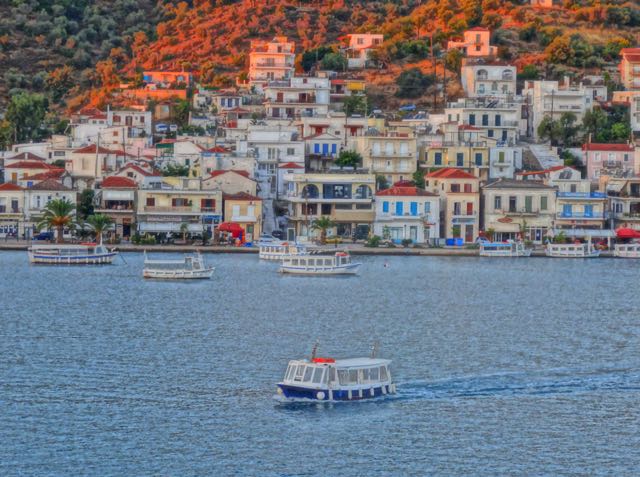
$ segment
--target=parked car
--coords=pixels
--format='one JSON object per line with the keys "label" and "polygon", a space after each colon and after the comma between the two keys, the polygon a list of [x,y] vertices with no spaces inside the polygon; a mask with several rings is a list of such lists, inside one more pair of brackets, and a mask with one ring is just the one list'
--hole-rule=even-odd
{"label": "parked car", "polygon": [[271,235],[276,238],[280,240],[283,240],[285,235],[283,231],[281,230],[274,230]]}
{"label": "parked car", "polygon": [[330,236],[332,237],[327,237],[325,241],[326,244],[341,244],[343,241],[341,237],[337,236]]}
{"label": "parked car", "polygon": [[39,232],[38,234],[34,235],[33,240],[53,240],[54,238],[54,233],[52,232]]}

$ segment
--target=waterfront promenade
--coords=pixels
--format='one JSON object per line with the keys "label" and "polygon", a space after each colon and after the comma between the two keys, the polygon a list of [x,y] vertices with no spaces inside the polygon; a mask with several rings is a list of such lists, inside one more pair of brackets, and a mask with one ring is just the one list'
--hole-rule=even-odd
{"label": "waterfront promenade", "polygon": [[[353,255],[400,256],[404,255],[419,256],[440,256],[463,257],[478,256],[478,249],[470,248],[437,247],[429,248],[406,248],[400,247],[392,248],[380,247],[376,248],[366,247],[362,244],[347,244],[317,246],[313,244],[314,248],[328,251],[335,250],[347,250]],[[150,245],[119,244],[114,245],[105,244],[109,248],[115,248],[121,252],[141,252],[145,251],[156,253],[187,253],[198,251],[202,253],[237,254],[245,254],[258,253],[258,247],[240,247],[225,245],[170,245],[166,244]],[[27,250],[31,242],[10,240],[6,242],[0,242],[0,251],[15,250]],[[532,253],[531,257],[546,257],[544,248],[537,248]],[[613,253],[609,251],[602,251],[600,258],[613,258]],[[32,242],[36,244],[43,242]]]}

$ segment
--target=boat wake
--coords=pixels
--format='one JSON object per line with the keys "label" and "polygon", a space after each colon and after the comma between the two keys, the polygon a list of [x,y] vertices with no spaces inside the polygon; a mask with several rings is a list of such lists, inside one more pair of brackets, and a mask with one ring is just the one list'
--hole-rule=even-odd
{"label": "boat wake", "polygon": [[446,399],[484,397],[509,397],[598,392],[640,392],[640,369],[625,369],[571,370],[564,369],[537,373],[511,373],[453,378],[429,382],[421,381],[398,383],[398,394],[390,399],[397,400]]}

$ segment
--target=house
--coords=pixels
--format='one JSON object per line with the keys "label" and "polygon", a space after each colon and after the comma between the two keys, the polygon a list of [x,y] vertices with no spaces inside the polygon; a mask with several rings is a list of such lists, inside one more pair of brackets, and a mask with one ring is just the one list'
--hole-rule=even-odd
{"label": "house", "polygon": [[640,230],[640,177],[632,178],[609,178],[602,190],[604,191],[611,202],[612,217],[615,228],[622,227]]}
{"label": "house", "polygon": [[548,231],[553,228],[554,224],[556,207],[556,189],[539,181],[523,181],[504,178],[500,178],[481,187],[484,205],[484,218],[483,222],[485,233],[493,232],[493,240],[500,241],[521,239],[531,241],[535,243],[542,243],[547,236]]}
{"label": "house", "polygon": [[474,27],[464,32],[464,39],[461,41],[448,41],[447,48],[449,50],[455,48],[461,49],[467,57],[495,56],[497,53],[497,46],[491,46],[490,41],[491,32],[487,28],[481,27]]}
{"label": "house", "polygon": [[620,74],[621,83],[622,83],[626,90],[635,90],[640,89],[640,48],[624,48],[620,50],[621,60],[618,67]]}
{"label": "house", "polygon": [[25,231],[24,222],[24,216],[25,210],[24,206],[25,200],[25,188],[11,182],[0,184],[0,238],[4,238],[8,235],[12,235],[22,237]]}
{"label": "house", "polygon": [[240,192],[232,194],[223,194],[224,206],[224,221],[227,223],[233,223],[239,225],[244,231],[243,238],[245,242],[252,242],[260,237],[262,230],[262,199],[254,195],[244,192]]}
{"label": "house", "polygon": [[531,114],[528,123],[528,135],[532,136],[535,140],[539,140],[538,127],[544,118],[547,117],[557,120],[565,113],[573,113],[576,117],[576,124],[581,124],[585,112],[592,109],[594,101],[590,93],[581,86],[572,86],[567,77],[561,85],[558,81],[526,81],[522,93],[528,100]]}
{"label": "house", "polygon": [[168,88],[174,85],[184,84],[186,87],[190,86],[193,80],[191,73],[180,71],[182,72],[164,71],[143,71],[143,81],[147,84],[154,84],[164,88]]}
{"label": "house", "polygon": [[137,231],[141,234],[150,233],[155,235],[170,233],[175,236],[180,235],[185,228],[191,234],[202,234],[203,230],[212,233],[214,227],[222,220],[222,192],[218,190],[201,190],[199,179],[192,180],[176,178],[173,186],[164,181],[162,189],[155,189],[140,188],[137,193]]}
{"label": "house", "polygon": [[265,41],[257,40],[251,41],[249,59],[249,74],[248,76],[249,86],[254,88],[257,92],[261,93],[265,85],[274,81],[285,81],[290,79],[294,73],[295,51],[295,44],[291,42],[284,36],[276,36],[270,41]]}
{"label": "house", "polygon": [[111,176],[125,177],[131,179],[137,183],[139,187],[150,188],[161,188],[162,176],[160,172],[149,166],[145,167],[140,164],[132,163],[127,163],[119,170]]}
{"label": "house", "polygon": [[580,171],[569,167],[563,167],[549,172],[548,178],[545,182],[551,186],[555,186],[558,190],[556,202],[556,216],[555,225],[556,229],[603,229],[605,222],[605,213],[608,207],[608,202],[605,192],[591,192],[592,185],[590,179],[582,179]]}
{"label": "house", "polygon": [[440,142],[436,143],[432,143],[425,148],[425,155],[422,167],[429,169],[446,168],[458,168],[466,171],[477,177],[485,179],[488,175],[489,161],[489,148],[486,144],[481,142],[477,143],[471,142],[467,143],[461,142],[456,144],[448,142]]}
{"label": "house", "polygon": [[403,240],[408,239],[417,244],[432,243],[440,236],[439,224],[440,220],[439,199],[438,195],[413,186],[394,186],[376,193],[375,220],[373,226],[373,233],[378,236],[392,240],[397,243]]}
{"label": "house", "polygon": [[470,98],[487,96],[496,97],[516,96],[516,67],[508,64],[496,62],[481,62],[464,60],[461,69],[461,83],[466,96]]}
{"label": "house", "polygon": [[349,44],[346,53],[348,65],[348,69],[359,69],[367,67],[370,59],[371,52],[381,46],[383,42],[383,34],[363,33],[361,34],[348,34]]}
{"label": "house", "polygon": [[352,96],[361,96],[364,104],[366,100],[365,96],[366,84],[365,80],[358,78],[345,78],[332,76],[330,82],[330,111],[343,111],[345,99]]}
{"label": "house", "polygon": [[76,190],[66,187],[58,181],[54,179],[47,179],[36,184],[25,190],[24,227],[24,232],[27,239],[36,232],[37,225],[42,219],[44,210],[49,202],[56,199],[69,201],[75,206],[77,202],[77,194]]}
{"label": "house", "polygon": [[59,168],[40,160],[33,160],[21,160],[13,161],[9,160],[5,163],[4,178],[5,182],[9,182],[17,184],[19,180],[25,180],[30,176],[45,173],[49,173],[52,171],[57,171],[61,168]]}
{"label": "house", "polygon": [[251,195],[256,195],[257,191],[257,182],[251,179],[248,171],[232,170],[218,170],[212,172],[210,176],[202,181],[202,186],[203,190],[219,190],[226,194],[232,194],[245,193]]}
{"label": "house", "polygon": [[383,175],[389,183],[410,179],[417,169],[417,144],[416,137],[412,134],[389,133],[385,134],[376,132],[355,138],[355,150],[360,153],[363,159],[362,167],[369,170],[373,175]]}
{"label": "house", "polygon": [[324,216],[330,217],[337,225],[327,232],[330,236],[337,235],[343,237],[349,237],[355,234],[358,239],[366,239],[369,235],[375,216],[373,205],[373,192],[375,188],[375,176],[371,174],[352,172],[335,171],[327,173],[299,173],[285,174],[284,179],[287,189],[287,198],[290,205],[289,217],[295,236],[318,237],[320,232],[311,228],[314,220]]}
{"label": "house", "polygon": [[522,122],[524,105],[518,102],[489,98],[461,98],[457,102],[449,103],[445,109],[447,121],[456,123],[460,126],[471,126],[481,131],[481,136],[489,140],[493,140],[504,145],[515,145],[519,138],[521,133],[526,131],[526,123]]}
{"label": "house", "polygon": [[254,177],[256,168],[256,160],[253,155],[245,153],[237,153],[223,146],[219,145],[204,149],[201,153],[200,164],[200,175],[204,180],[211,175],[214,171],[226,170],[249,171],[249,177]]}
{"label": "house", "polygon": [[329,133],[317,133],[303,138],[305,145],[305,166],[308,171],[315,171],[320,172],[325,171],[332,167],[340,152],[343,148],[342,138],[333,135]]}
{"label": "house", "polygon": [[264,87],[265,100],[264,104],[267,118],[278,118],[293,119],[301,116],[318,117],[326,116],[329,110],[330,96],[330,81],[328,77],[292,77],[288,79],[270,83]]}
{"label": "house", "polygon": [[115,237],[128,240],[135,231],[136,196],[138,188],[138,183],[132,178],[114,175],[105,178],[96,192],[95,200],[98,201],[98,205],[94,208],[95,212],[109,216],[114,221],[115,229]]}
{"label": "house", "polygon": [[443,237],[463,238],[465,243],[473,243],[478,236],[479,232],[480,206],[479,179],[473,175],[460,169],[454,168],[444,168],[425,174],[425,189],[440,196],[441,225],[440,232]]}
{"label": "house", "polygon": [[342,146],[347,149],[353,149],[355,146],[355,138],[364,134],[367,128],[367,122],[366,118],[357,116],[347,116],[341,112],[331,111],[326,117],[301,117],[296,122],[299,128],[300,137],[306,138],[325,133],[342,139]]}
{"label": "house", "polygon": [[593,182],[598,182],[601,175],[606,175],[616,177],[630,177],[636,175],[640,172],[640,165],[636,159],[640,159],[636,157],[636,149],[632,144],[594,143],[587,142],[582,147],[583,156],[582,161],[587,167],[587,178]]}
{"label": "house", "polygon": [[519,146],[491,146],[489,149],[489,178],[492,179],[503,178],[510,179],[514,179],[517,170],[522,169],[523,149]]}

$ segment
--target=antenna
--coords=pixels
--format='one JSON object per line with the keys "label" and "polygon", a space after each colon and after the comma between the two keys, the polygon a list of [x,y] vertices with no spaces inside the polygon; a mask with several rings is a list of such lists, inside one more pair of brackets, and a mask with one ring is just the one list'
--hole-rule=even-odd
{"label": "antenna", "polygon": [[317,351],[319,344],[319,340],[316,340],[316,341],[312,349],[311,356],[311,361],[313,361],[316,357]]}
{"label": "antenna", "polygon": [[371,353],[370,358],[372,359],[376,358],[379,348],[379,342],[377,339],[373,344],[371,348]]}

